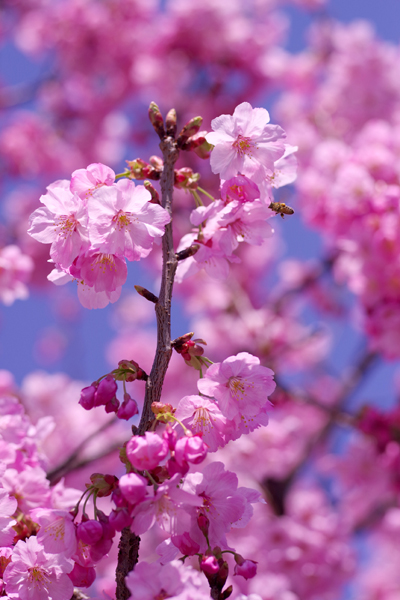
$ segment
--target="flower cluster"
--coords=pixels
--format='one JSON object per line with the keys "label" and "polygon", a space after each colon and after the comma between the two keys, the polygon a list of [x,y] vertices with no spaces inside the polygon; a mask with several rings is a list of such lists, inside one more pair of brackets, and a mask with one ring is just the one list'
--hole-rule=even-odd
{"label": "flower cluster", "polygon": [[129,179],[115,181],[115,171],[101,164],[90,164],[88,168],[74,171],[71,181],[65,180],[56,181],[47,188],[47,193],[39,199],[44,206],[34,211],[30,218],[30,235],[40,242],[51,244],[50,257],[55,266],[48,278],[59,286],[74,278],[78,283],[78,296],[84,307],[91,308],[102,308],[118,299],[127,276],[126,261],[138,261],[150,253],[154,239],[163,236],[165,225],[171,221],[168,212],[159,205],[151,203],[151,194],[142,186],[137,186]]}
{"label": "flower cluster", "polygon": [[249,103],[245,102],[236,107],[233,115],[222,115],[211,122],[213,132],[206,134],[206,139],[213,147],[211,154],[211,167],[214,173],[219,174],[221,179],[221,199],[215,200],[206,207],[195,193],[198,206],[191,214],[191,222],[198,230],[182,237],[178,248],[178,252],[193,245],[199,246],[197,252],[179,265],[177,275],[178,282],[202,269],[215,279],[225,279],[229,273],[229,263],[240,262],[237,256],[233,254],[241,241],[253,245],[260,245],[274,232],[267,220],[275,214],[272,208],[272,187],[280,187],[294,181],[296,174],[296,161],[293,153],[298,149],[284,143],[285,133],[279,126],[269,124],[269,114],[265,108],[257,108],[253,109]]}

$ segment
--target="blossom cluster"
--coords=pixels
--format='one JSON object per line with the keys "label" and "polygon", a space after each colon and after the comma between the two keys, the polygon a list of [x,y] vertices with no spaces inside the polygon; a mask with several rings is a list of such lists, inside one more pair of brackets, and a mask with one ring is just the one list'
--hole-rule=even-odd
{"label": "blossom cluster", "polygon": [[205,135],[206,139],[213,147],[210,160],[212,171],[220,175],[221,181],[220,191],[221,199],[215,200],[205,207],[197,194],[196,198],[199,205],[191,214],[190,221],[198,230],[183,236],[178,247],[179,251],[196,244],[198,251],[179,265],[176,278],[178,282],[204,268],[211,277],[224,280],[229,274],[229,263],[241,261],[234,253],[241,241],[253,245],[260,245],[274,232],[267,220],[276,214],[270,207],[273,201],[272,188],[277,188],[292,182],[296,177],[296,161],[294,155],[297,148],[284,143],[285,133],[278,125],[269,124],[269,114],[265,108],[253,108],[249,103],[245,102],[236,107],[233,115],[222,115],[211,122],[213,131]]}
{"label": "blossom cluster", "polygon": [[150,253],[154,239],[163,236],[165,225],[171,221],[168,212],[159,205],[151,203],[151,194],[142,186],[137,186],[129,179],[115,181],[115,172],[104,165],[95,163],[86,168],[74,171],[70,180],[57,181],[47,187],[47,193],[39,199],[44,206],[34,211],[30,218],[30,235],[41,243],[51,244],[50,257],[55,266],[48,278],[59,286],[74,279],[78,282],[78,297],[85,308],[102,308],[118,299],[127,277],[126,261],[138,261]]}

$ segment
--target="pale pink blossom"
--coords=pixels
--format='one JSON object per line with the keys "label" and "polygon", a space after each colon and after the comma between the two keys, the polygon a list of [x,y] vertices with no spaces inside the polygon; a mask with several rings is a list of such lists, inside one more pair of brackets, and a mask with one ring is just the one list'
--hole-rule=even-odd
{"label": "pale pink blossom", "polygon": [[103,186],[112,186],[115,180],[115,172],[109,167],[100,163],[94,163],[89,165],[86,169],[80,169],[76,170],[72,173],[70,187],[71,191],[84,200],[85,200],[94,193],[93,192]]}
{"label": "pale pink blossom", "polygon": [[35,239],[42,243],[51,243],[50,255],[54,262],[67,270],[82,249],[89,247],[88,232],[87,228],[88,222],[87,213],[82,200],[70,191],[68,181],[62,180],[48,186],[46,194],[41,196],[40,201],[44,206],[34,211],[30,217],[30,226],[28,233]]}
{"label": "pale pink blossom", "polygon": [[124,256],[131,261],[136,261],[148,255],[151,251],[154,239],[160,237],[164,234],[165,225],[170,222],[170,217],[167,211],[160,206],[149,202],[151,198],[150,192],[140,185],[136,186],[130,179],[119,180],[114,186],[106,186],[99,189],[88,199],[88,211],[90,222],[90,236],[93,247],[107,253]]}
{"label": "pale pink blossom", "polygon": [[199,380],[197,385],[200,392],[211,397],[215,397],[222,412],[229,420],[239,415],[255,416],[268,401],[268,397],[274,390],[276,385],[273,379],[273,370],[261,366],[258,358],[247,353],[242,352],[225,360],[221,363],[215,363],[209,367],[204,378]]}
{"label": "pale pink blossom", "polygon": [[253,108],[249,103],[245,102],[236,107],[233,115],[222,115],[213,120],[211,124],[213,132],[206,134],[206,140],[215,146],[211,154],[211,168],[214,173],[219,173],[222,179],[226,180],[237,175],[242,174],[250,178],[256,183],[260,183],[267,177],[272,175],[274,171],[274,162],[284,155],[285,150],[283,141],[285,134],[281,127],[274,125],[269,125],[269,115],[267,110],[263,108]]}
{"label": "pale pink blossom", "polygon": [[126,578],[126,585],[136,600],[157,600],[160,598],[168,598],[172,600],[209,600],[210,595],[210,591],[208,583],[205,577],[193,568],[183,565],[181,561],[173,561],[161,567],[159,563],[153,563],[139,562]]}
{"label": "pale pink blossom", "polygon": [[72,556],[76,549],[76,530],[73,522],[73,518],[70,513],[62,510],[46,509],[38,508],[35,512],[35,521],[41,526],[37,536],[39,542],[42,544],[45,551],[54,554],[63,553],[68,557]]}
{"label": "pale pink blossom", "polygon": [[8,494],[6,490],[0,488],[0,546],[8,546],[12,544],[16,532],[11,528],[16,524],[16,521],[11,518],[17,508],[17,500]]}
{"label": "pale pink blossom", "polygon": [[67,558],[62,554],[50,554],[45,552],[43,547],[39,542],[36,536],[31,536],[25,541],[20,540],[15,546],[11,560],[4,573],[4,578],[8,597],[17,600],[61,600],[70,600],[73,593],[73,584],[67,574],[73,569],[73,561]]}

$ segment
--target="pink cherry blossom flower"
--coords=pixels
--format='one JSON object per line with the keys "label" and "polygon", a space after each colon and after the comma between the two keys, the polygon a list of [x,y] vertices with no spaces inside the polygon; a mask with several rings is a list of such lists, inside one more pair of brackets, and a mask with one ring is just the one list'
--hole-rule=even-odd
{"label": "pink cherry blossom flower", "polygon": [[208,142],[214,145],[210,159],[212,171],[220,174],[221,179],[229,179],[241,173],[250,178],[256,183],[260,183],[267,177],[272,175],[274,171],[274,162],[283,156],[285,151],[283,140],[286,134],[278,125],[269,125],[269,115],[267,110],[263,108],[253,108],[249,103],[245,102],[236,107],[233,115],[222,115],[211,122],[213,132],[207,134],[206,138]]}
{"label": "pink cherry blossom flower", "polygon": [[192,395],[183,397],[179,403],[174,416],[193,432],[202,434],[203,440],[209,446],[209,451],[214,452],[220,447],[222,447],[226,444],[224,436],[224,432],[227,420],[216,404],[209,399],[203,396]]}
{"label": "pink cherry blossom flower", "polygon": [[34,211],[30,217],[30,226],[28,233],[35,239],[42,243],[51,243],[50,255],[54,262],[64,268],[68,269],[82,249],[89,247],[88,232],[87,227],[88,221],[86,209],[81,199],[70,191],[68,181],[62,180],[49,185],[46,194],[41,196],[40,200],[45,206]]}
{"label": "pink cherry blossom flower", "polygon": [[200,392],[216,399],[222,413],[229,419],[233,419],[236,415],[255,416],[266,403],[270,394],[274,391],[276,385],[273,379],[273,370],[261,366],[258,358],[244,352],[234,356],[230,357],[221,363],[216,363],[210,366],[204,378],[199,380],[197,385]]}
{"label": "pink cherry blossom flower", "polygon": [[126,579],[126,584],[135,600],[156,600],[162,598],[168,598],[172,600],[209,600],[210,594],[209,586],[205,577],[193,568],[183,565],[181,561],[175,560],[162,566],[158,563],[152,563],[140,562],[135,566],[135,570],[129,573]]}
{"label": "pink cherry blossom flower", "polygon": [[96,579],[96,570],[92,567],[84,567],[75,562],[73,570],[68,574],[74,586],[83,587],[90,587]]}
{"label": "pink cherry blossom flower", "polygon": [[170,533],[174,532],[178,524],[183,524],[185,514],[188,508],[201,506],[202,500],[192,490],[186,491],[177,486],[181,478],[181,474],[177,474],[158,487],[153,496],[146,498],[131,511],[134,518],[131,529],[136,535],[141,535],[150,529],[156,521],[161,528]]}
{"label": "pink cherry blossom flower", "polygon": [[240,520],[246,511],[246,505],[248,501],[243,492],[238,490],[238,480],[236,474],[225,470],[223,462],[215,462],[206,466],[202,473],[191,473],[186,476],[183,489],[200,497],[204,501],[200,508],[186,508],[191,516],[191,524],[189,532],[192,539],[200,545],[201,551],[207,551],[207,544],[204,535],[199,527],[198,517],[206,514],[209,543],[211,547],[218,546],[227,548],[226,534],[231,530],[232,524]]}
{"label": "pink cherry blossom flower", "polygon": [[37,537],[38,541],[42,544],[45,551],[54,554],[63,553],[68,557],[72,556],[76,549],[76,530],[73,523],[73,519],[70,513],[62,510],[44,509],[39,508],[34,511],[34,519],[41,526]]}
{"label": "pink cherry blossom flower", "polygon": [[73,561],[67,558],[62,554],[52,554],[46,553],[36,536],[31,536],[25,541],[20,540],[15,546],[11,560],[4,573],[4,578],[8,597],[17,600],[61,600],[70,600],[73,593],[73,583],[67,574],[73,570]]}
{"label": "pink cherry blossom flower", "polygon": [[239,175],[223,182],[221,186],[221,197],[224,202],[227,203],[234,201],[245,202],[251,202],[259,198],[260,198],[260,191],[257,185],[249,178],[243,175]]}
{"label": "pink cherry blossom flower", "polygon": [[170,222],[170,217],[167,211],[160,206],[149,202],[151,198],[150,192],[143,186],[136,186],[131,180],[125,179],[110,187],[103,187],[95,192],[88,202],[88,211],[90,222],[90,237],[93,247],[107,253],[123,255],[130,261],[136,261],[148,255],[151,251],[154,238],[161,237],[164,233],[165,225]]}
{"label": "pink cherry blossom flower", "polygon": [[196,234],[187,234],[180,241],[177,251],[187,248],[194,243],[200,246],[195,255],[180,262],[177,269],[175,280],[179,283],[188,277],[204,269],[209,276],[215,279],[222,280],[226,279],[229,274],[229,262],[240,262],[239,258],[233,255],[227,256],[221,247],[219,247],[216,237],[206,241],[198,240]]}
{"label": "pink cherry blossom flower", "polygon": [[144,436],[134,436],[128,441],[126,449],[127,457],[134,467],[140,470],[151,470],[158,466],[161,461],[165,458],[168,452],[168,446],[164,439],[155,433],[150,432],[146,432]]}
{"label": "pink cherry blossom flower", "polygon": [[115,181],[115,172],[109,167],[100,163],[93,163],[88,166],[87,169],[79,169],[74,171],[71,177],[70,188],[72,192],[77,194],[81,198],[85,200],[94,193],[93,192],[103,186],[111,186]]}

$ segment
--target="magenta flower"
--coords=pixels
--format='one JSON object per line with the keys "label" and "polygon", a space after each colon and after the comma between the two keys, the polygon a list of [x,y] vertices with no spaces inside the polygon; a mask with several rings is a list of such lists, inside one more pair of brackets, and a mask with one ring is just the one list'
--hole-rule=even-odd
{"label": "magenta flower", "polygon": [[237,415],[254,416],[264,407],[268,400],[268,396],[274,391],[276,385],[273,379],[274,372],[270,369],[261,366],[258,358],[244,352],[228,358],[221,363],[216,363],[210,366],[204,378],[199,380],[197,385],[200,392],[216,399],[222,412],[228,419],[232,419]]}
{"label": "magenta flower", "polygon": [[69,600],[73,593],[73,584],[68,575],[73,569],[73,561],[67,558],[62,554],[48,554],[35,536],[31,536],[25,541],[19,540],[14,549],[11,561],[5,570],[3,578],[6,584],[6,591],[9,598],[20,600]]}
{"label": "magenta flower", "polygon": [[137,474],[133,473],[129,473],[122,476],[119,481],[119,488],[123,497],[131,504],[134,505],[141,501],[145,498],[147,489],[148,481],[143,477]]}
{"label": "magenta flower", "polygon": [[252,179],[257,184],[274,173],[274,162],[283,156],[285,151],[284,141],[285,133],[279,125],[269,125],[269,115],[267,110],[263,108],[253,108],[249,103],[245,102],[236,107],[233,115],[222,115],[213,120],[211,124],[213,132],[207,134],[206,139],[209,143],[214,145],[210,159],[212,171],[220,174],[221,179],[229,179],[237,175],[242,174]]}
{"label": "magenta flower", "polygon": [[170,217],[167,211],[160,206],[149,202],[151,196],[144,186],[137,186],[131,181],[127,179],[118,182],[112,186],[104,186],[95,192],[88,202],[88,211],[90,222],[90,237],[93,247],[107,253],[125,256],[130,261],[136,261],[148,255],[151,251],[154,238],[161,237],[164,233],[165,225],[170,222]]}

